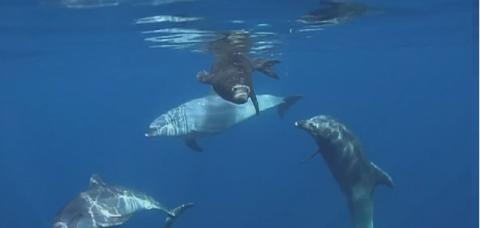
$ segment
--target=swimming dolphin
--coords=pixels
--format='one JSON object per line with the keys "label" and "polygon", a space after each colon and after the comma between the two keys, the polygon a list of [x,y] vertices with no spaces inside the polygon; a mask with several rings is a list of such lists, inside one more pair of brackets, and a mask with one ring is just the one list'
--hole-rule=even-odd
{"label": "swimming dolphin", "polygon": [[169,210],[151,197],[143,193],[133,191],[124,187],[108,185],[97,175],[91,175],[89,187],[87,191],[83,192],[76,198],[67,204],[59,213],[55,219],[53,228],[94,228],[118,226],[128,221],[135,212],[146,210],[157,209],[166,213],[165,226],[167,228],[171,227],[174,219],[186,209],[192,207],[193,203],[184,204],[172,210]]}
{"label": "swimming dolphin", "polygon": [[364,5],[364,4],[346,1],[340,0],[332,0],[328,1],[322,2],[321,7],[303,16],[296,21],[306,24],[315,25],[320,25],[337,24],[345,22],[350,20],[353,18],[366,14],[370,10],[368,6]]}
{"label": "swimming dolphin", "polygon": [[257,70],[274,79],[278,79],[278,77],[271,68],[275,64],[279,63],[279,60],[254,59],[252,62],[248,56],[251,46],[250,35],[247,31],[236,31],[226,34],[221,38],[210,43],[209,49],[214,53],[215,59],[210,73],[202,71],[197,74],[197,79],[201,82],[211,85],[216,93],[224,99],[237,104],[247,103],[249,96],[258,115],[260,111],[259,106],[253,85],[252,78],[253,71]]}
{"label": "swimming dolphin", "polygon": [[[194,99],[172,109],[158,117],[150,124],[148,133],[144,134],[148,137],[159,136],[173,136],[182,137],[185,141],[187,146],[196,151],[202,151],[195,139],[201,136],[219,133],[255,115],[256,111],[250,104],[237,104],[227,101],[216,95],[209,95],[201,98]],[[300,96],[293,96],[284,98],[266,94],[257,96],[260,107],[260,111],[264,111],[274,107],[278,107],[278,112],[281,117],[288,109],[288,108],[301,98]]]}
{"label": "swimming dolphin", "polygon": [[295,126],[305,130],[314,138],[318,146],[318,152],[314,153],[312,157],[318,153],[322,154],[325,161],[347,199],[348,204],[355,228],[373,228],[373,195],[375,187],[380,183],[392,188],[393,184],[391,177],[372,162],[368,161],[362,150],[358,141],[351,131],[343,124],[328,116],[319,115],[309,119],[295,122]]}

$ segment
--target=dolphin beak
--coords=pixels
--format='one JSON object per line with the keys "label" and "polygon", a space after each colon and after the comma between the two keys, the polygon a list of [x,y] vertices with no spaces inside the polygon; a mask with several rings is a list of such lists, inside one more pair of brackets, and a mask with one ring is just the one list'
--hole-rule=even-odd
{"label": "dolphin beak", "polygon": [[149,131],[145,133],[145,137],[153,137],[157,135],[158,133],[157,134],[157,129],[153,128],[149,128],[148,130]]}
{"label": "dolphin beak", "polygon": [[306,121],[302,120],[298,121],[297,121],[294,123],[295,127],[301,128],[305,128],[305,125]]}

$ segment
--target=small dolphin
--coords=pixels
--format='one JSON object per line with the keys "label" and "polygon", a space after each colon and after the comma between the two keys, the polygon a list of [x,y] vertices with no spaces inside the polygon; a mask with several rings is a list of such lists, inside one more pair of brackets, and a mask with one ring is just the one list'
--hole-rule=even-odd
{"label": "small dolphin", "polygon": [[[202,151],[195,139],[201,136],[219,133],[255,115],[256,111],[250,104],[237,104],[227,101],[216,95],[209,95],[204,97],[198,98],[187,102],[177,107],[172,109],[158,117],[150,124],[148,133],[144,134],[148,137],[159,136],[173,136],[182,137],[185,141],[187,146],[196,151]],[[260,111],[264,111],[271,108],[278,106],[278,113],[282,117],[288,108],[301,98],[300,96],[293,96],[284,98],[266,94],[257,96],[260,104]]]}
{"label": "small dolphin", "polygon": [[315,25],[320,25],[337,24],[345,22],[350,20],[353,18],[366,14],[370,10],[369,7],[363,4],[339,0],[332,0],[330,1],[322,2],[322,6],[319,8],[303,16],[296,21],[306,24]]}
{"label": "small dolphin", "polygon": [[312,157],[318,153],[322,154],[325,161],[347,199],[354,225],[357,228],[373,228],[373,195],[375,187],[380,183],[392,188],[393,184],[391,177],[372,162],[368,161],[362,150],[358,141],[351,131],[344,125],[331,117],[320,115],[309,119],[295,122],[295,126],[305,130],[314,138],[319,148],[317,152],[312,155]]}
{"label": "small dolphin", "polygon": [[227,34],[221,38],[212,42],[209,48],[215,55],[215,60],[211,72],[202,71],[197,74],[197,79],[201,82],[211,85],[216,93],[224,99],[237,104],[242,104],[247,102],[250,97],[258,115],[260,111],[252,80],[252,75],[253,71],[257,70],[274,79],[279,79],[270,67],[280,62],[277,60],[256,59],[251,61],[248,56],[251,46],[250,36],[248,32],[244,31],[235,31]]}
{"label": "small dolphin", "polygon": [[87,191],[80,193],[80,195],[65,206],[59,213],[54,221],[53,228],[93,228],[119,226],[128,221],[135,212],[146,210],[157,209],[166,213],[165,226],[167,228],[171,227],[174,219],[186,209],[192,207],[193,203],[184,204],[172,210],[169,210],[151,197],[143,193],[133,191],[123,187],[108,185],[97,175],[91,175],[89,187]]}

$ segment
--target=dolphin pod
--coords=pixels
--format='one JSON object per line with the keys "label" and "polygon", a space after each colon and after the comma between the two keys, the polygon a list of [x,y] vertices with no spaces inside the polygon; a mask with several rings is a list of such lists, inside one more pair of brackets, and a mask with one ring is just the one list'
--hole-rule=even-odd
{"label": "dolphin pod", "polygon": [[99,176],[94,174],[90,179],[89,188],[67,204],[58,214],[54,222],[53,228],[89,228],[110,227],[122,225],[130,219],[134,213],[144,210],[160,210],[166,214],[165,224],[165,228],[169,228],[177,217],[185,210],[193,206],[193,203],[189,203],[183,204],[178,207],[171,210],[167,208],[151,197],[143,193],[134,191],[125,187],[110,185],[106,184]]}
{"label": "dolphin pod", "polygon": [[321,154],[340,187],[347,200],[353,223],[356,228],[373,228],[373,196],[375,187],[380,184],[393,188],[393,182],[390,176],[376,165],[368,160],[363,152],[357,139],[347,127],[333,118],[328,116],[320,115],[309,119],[295,122],[295,126],[308,132],[314,138],[319,150],[312,155]]}
{"label": "dolphin pod", "polygon": [[[258,71],[271,78],[279,79],[271,67],[279,62],[278,60],[256,59],[249,59],[251,44],[249,33],[243,30],[229,32],[217,40],[210,43],[209,50],[213,52],[215,59],[210,72],[200,71],[197,75],[198,80],[212,87],[216,94],[193,99],[169,110],[155,119],[149,126],[146,137],[177,137],[183,139],[189,148],[196,151],[202,151],[196,140],[204,136],[218,134],[260,113],[276,107],[281,118],[289,108],[299,100],[301,96],[279,97],[268,94],[256,95],[252,78],[253,71]],[[342,123],[332,117],[320,115],[309,119],[296,121],[295,126],[308,132],[315,139],[318,149],[311,157],[321,154],[346,199],[354,228],[373,228],[374,203],[373,199],[374,191],[377,185],[384,185],[393,188],[393,182],[391,177],[366,157],[356,136]],[[88,189],[80,194],[60,210],[53,223],[53,228],[94,228],[119,226],[125,223],[137,212],[147,210],[159,210],[166,214],[165,227],[170,228],[177,217],[187,209],[192,207],[193,203],[183,204],[173,209],[169,209],[148,195],[124,187],[106,184],[98,175],[92,175]],[[316,25],[337,24],[367,13],[368,8],[363,5],[331,0],[323,3],[323,7],[301,17],[298,21],[305,24]],[[246,103],[250,100],[253,105]]]}

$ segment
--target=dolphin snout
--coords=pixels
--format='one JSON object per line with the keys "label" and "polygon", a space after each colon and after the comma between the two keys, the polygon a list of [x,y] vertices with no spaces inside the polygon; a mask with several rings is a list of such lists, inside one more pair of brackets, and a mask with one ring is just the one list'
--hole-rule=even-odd
{"label": "dolphin snout", "polygon": [[159,130],[156,128],[149,128],[145,134],[144,133],[145,137],[151,137],[158,136],[159,134]]}
{"label": "dolphin snout", "polygon": [[149,132],[148,132],[143,135],[146,137],[152,137],[155,135],[153,133]]}
{"label": "dolphin snout", "polygon": [[297,121],[294,123],[295,127],[301,128],[305,128],[306,124],[306,121],[304,120],[300,120],[298,121]]}

